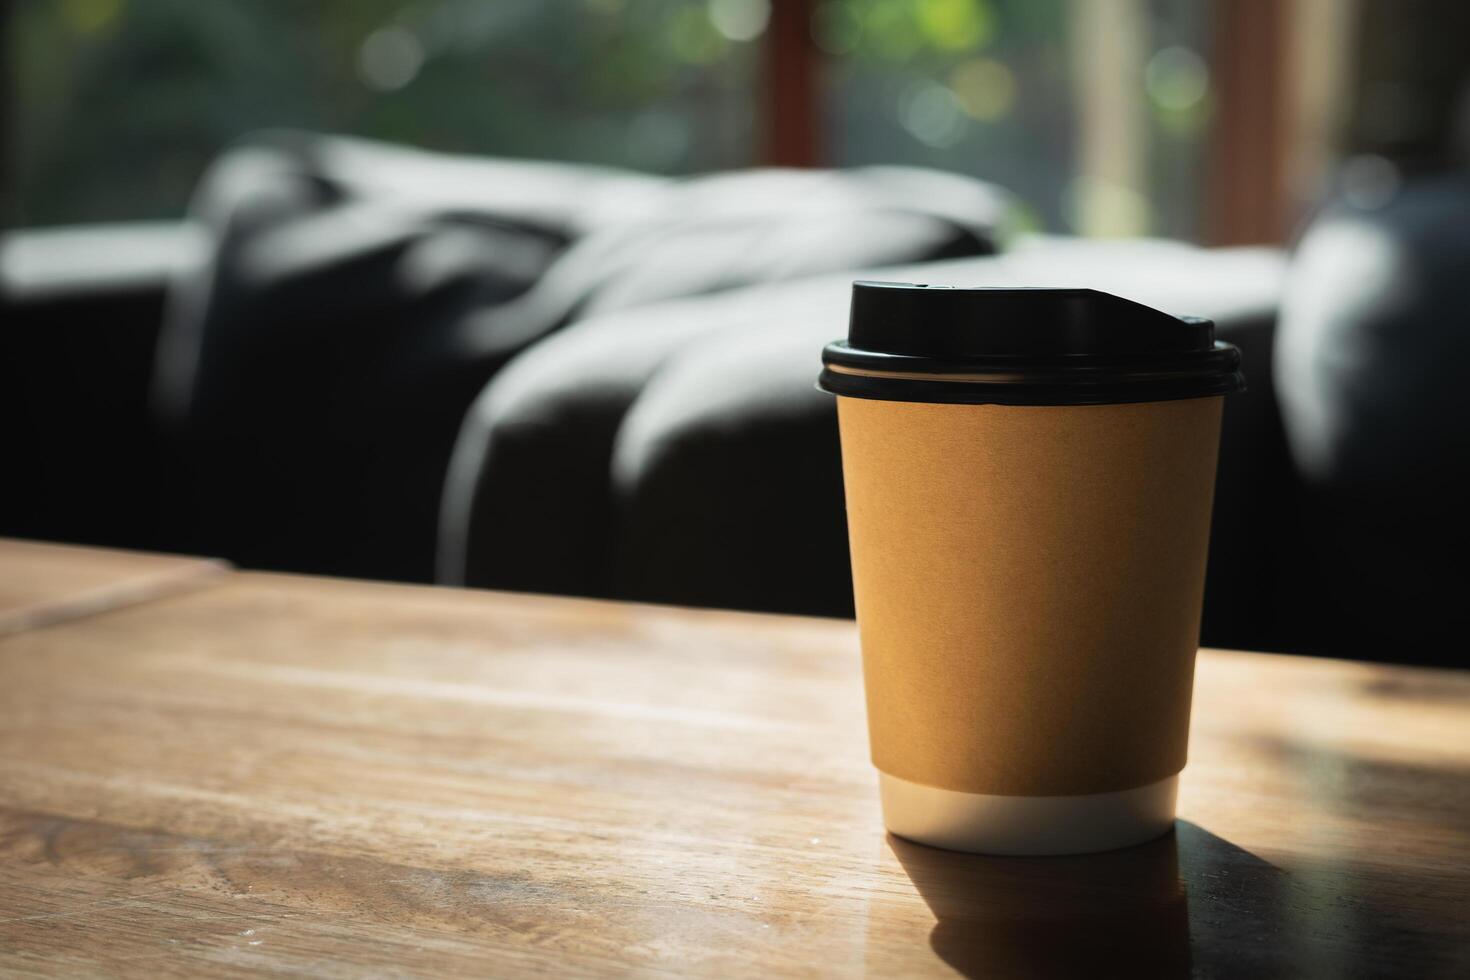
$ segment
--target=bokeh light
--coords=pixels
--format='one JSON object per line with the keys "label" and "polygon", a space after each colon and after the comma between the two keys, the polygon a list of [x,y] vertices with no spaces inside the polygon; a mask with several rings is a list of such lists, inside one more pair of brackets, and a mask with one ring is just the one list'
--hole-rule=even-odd
{"label": "bokeh light", "polygon": [[647,169],[658,171],[673,169],[683,160],[690,148],[691,134],[687,126],[679,116],[670,112],[652,109],[638,115],[626,131],[626,151],[628,156]]}
{"label": "bokeh light", "polygon": [[881,61],[898,64],[909,61],[920,49],[924,40],[914,16],[912,4],[904,0],[870,0],[862,14],[863,28],[863,42],[860,51],[869,51]]}
{"label": "bokeh light", "polygon": [[1068,182],[1061,195],[1062,212],[1071,226],[1078,233],[1095,237],[1130,237],[1143,234],[1149,229],[1151,208],[1148,200],[1135,190],[1121,184],[1091,175],[1082,175]]}
{"label": "bokeh light", "polygon": [[747,42],[755,39],[765,32],[770,16],[770,0],[709,0],[709,18],[714,28],[727,39],[738,42]]}
{"label": "bokeh light", "polygon": [[964,135],[968,120],[959,99],[949,87],[931,80],[921,80],[905,91],[900,102],[900,118],[904,127],[919,141],[930,146],[942,148],[955,145]]}
{"label": "bokeh light", "polygon": [[364,40],[358,53],[358,69],[360,78],[369,87],[382,91],[393,91],[405,87],[417,76],[425,60],[424,49],[416,35],[401,26],[388,26],[375,31]]}
{"label": "bokeh light", "polygon": [[717,30],[706,8],[699,6],[680,6],[673,11],[667,22],[667,39],[671,49],[682,61],[697,65],[705,65],[717,62],[728,49],[729,40]]}
{"label": "bokeh light", "polygon": [[993,59],[980,57],[965,61],[952,70],[949,77],[950,86],[964,111],[973,119],[983,122],[993,122],[1009,115],[1015,106],[1018,85],[1013,71],[1004,64]]}
{"label": "bokeh light", "polygon": [[994,33],[994,18],[989,5],[981,0],[918,0],[915,10],[919,27],[926,40],[935,48],[942,51],[966,51],[980,48],[988,44]]}
{"label": "bokeh light", "polygon": [[1209,86],[1209,72],[1203,58],[1193,50],[1178,45],[1161,49],[1150,58],[1145,69],[1145,84],[1147,92],[1154,103],[1163,109],[1177,111],[1190,109],[1198,105],[1206,96]]}

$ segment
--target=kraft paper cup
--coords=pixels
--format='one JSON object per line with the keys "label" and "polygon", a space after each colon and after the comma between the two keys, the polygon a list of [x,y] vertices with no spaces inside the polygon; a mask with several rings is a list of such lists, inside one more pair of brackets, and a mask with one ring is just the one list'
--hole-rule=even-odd
{"label": "kraft paper cup", "polygon": [[[876,301],[903,345],[923,347],[913,334],[934,333],[943,358],[905,352],[901,370],[883,358],[861,362],[877,343],[860,329],[861,301],[855,297],[853,338],[828,359],[821,386],[837,392],[857,616],[861,635],[871,746],[887,828],[898,836],[939,847],[1000,854],[1067,854],[1123,847],[1159,837],[1173,825],[1178,773],[1184,768],[1223,394],[1240,386],[1233,349],[1223,357],[1205,321],[1182,321],[1113,297],[1084,291],[963,290],[934,306],[933,295]],[[1108,337],[1087,339],[1087,330],[1120,332],[1119,345],[1138,344],[1131,323],[1162,324],[1197,334],[1209,330],[1193,382],[1180,381],[1189,351],[1108,353]],[[1063,341],[1087,347],[1090,365],[1069,391],[1054,349]],[[1032,329],[1005,321],[983,336],[991,310],[1032,316]],[[1007,348],[955,357],[954,330],[969,330],[970,346]],[[1059,315],[1047,305],[1058,294],[1069,303]],[[1003,357],[1006,380],[987,367]],[[1043,363],[1028,375],[1025,358]],[[859,284],[858,290],[906,288]]]}

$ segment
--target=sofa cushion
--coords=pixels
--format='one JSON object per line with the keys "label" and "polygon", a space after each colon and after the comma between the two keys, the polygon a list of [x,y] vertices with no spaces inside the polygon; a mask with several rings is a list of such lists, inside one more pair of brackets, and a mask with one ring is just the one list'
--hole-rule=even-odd
{"label": "sofa cushion", "polygon": [[[851,611],[833,400],[814,389],[822,343],[844,334],[851,275],[840,275],[649,307],[584,321],[518,359],[485,392],[461,434],[441,528],[444,579],[483,585],[793,612],[845,614]],[[1164,242],[1104,242],[1037,238],[999,256],[875,270],[862,276],[961,284],[1077,284],[1106,289],[1171,311],[1213,316],[1223,337],[1241,340],[1252,391],[1232,399],[1229,414],[1246,426],[1271,425],[1269,342],[1284,260],[1274,249],[1208,251]],[[1218,574],[1220,601],[1239,608],[1254,602],[1253,590]],[[1242,483],[1240,508],[1250,511],[1266,506]],[[1250,558],[1225,546],[1218,553],[1240,565]],[[1238,447],[1243,459],[1264,449],[1258,444]]]}
{"label": "sofa cushion", "polygon": [[432,578],[436,516],[456,431],[473,396],[508,359],[565,325],[583,308],[616,309],[661,298],[858,264],[990,251],[1004,196],[966,178],[906,171],[863,173],[757,171],[679,181],[590,167],[450,157],[328,137],[277,134],[236,147],[211,170],[194,204],[195,216],[210,238],[210,262],[175,292],[162,340],[156,394],[177,435],[180,501],[196,532],[188,547],[258,567],[415,580]]}

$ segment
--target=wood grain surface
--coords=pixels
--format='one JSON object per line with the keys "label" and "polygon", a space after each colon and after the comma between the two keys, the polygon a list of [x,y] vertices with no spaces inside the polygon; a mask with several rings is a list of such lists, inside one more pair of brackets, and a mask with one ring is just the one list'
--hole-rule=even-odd
{"label": "wood grain surface", "polygon": [[166,595],[186,589],[226,571],[223,563],[210,560],[0,538],[0,636]]}
{"label": "wood grain surface", "polygon": [[1116,976],[1465,976],[1470,969],[1470,679],[1463,674],[1249,654],[1205,653],[1200,661],[1192,751],[1175,835],[1125,852],[1070,859],[995,859],[931,850],[884,835],[866,751],[856,635],[850,623],[234,573],[211,587],[0,640],[0,969],[12,973],[162,976],[311,975]]}

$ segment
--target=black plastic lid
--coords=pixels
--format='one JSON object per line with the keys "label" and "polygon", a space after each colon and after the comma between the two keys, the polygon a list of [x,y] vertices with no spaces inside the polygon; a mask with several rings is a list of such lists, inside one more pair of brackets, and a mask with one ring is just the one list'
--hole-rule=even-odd
{"label": "black plastic lid", "polygon": [[1101,291],[1078,288],[960,288],[919,284],[862,281],[854,282],[848,338],[826,345],[819,387],[842,396],[901,401],[1051,405],[1120,403],[1169,400],[1225,394],[1244,388],[1238,348],[1214,340],[1214,324],[1206,319],[1177,317]]}

